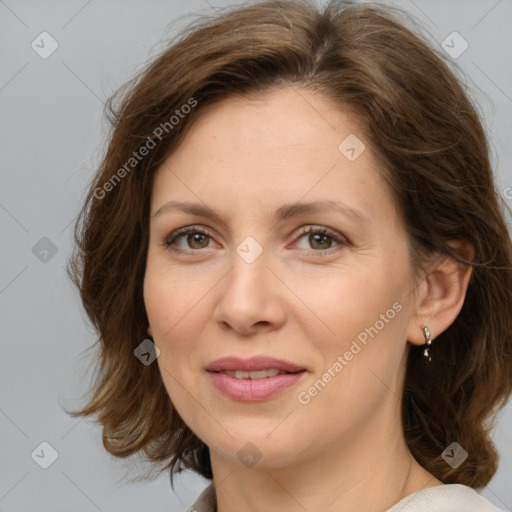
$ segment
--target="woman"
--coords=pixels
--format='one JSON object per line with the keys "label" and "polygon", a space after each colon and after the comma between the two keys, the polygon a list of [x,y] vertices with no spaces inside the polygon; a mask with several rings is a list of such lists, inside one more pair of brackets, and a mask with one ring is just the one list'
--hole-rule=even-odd
{"label": "woman", "polygon": [[226,512],[237,510],[499,511],[473,489],[487,485],[496,470],[498,457],[489,435],[495,413],[505,404],[512,390],[511,245],[499,196],[495,191],[486,138],[478,114],[453,73],[427,42],[404,26],[390,8],[331,1],[323,10],[303,1],[260,2],[193,25],[130,84],[120,105],[111,106],[113,129],[107,151],[76,226],[77,249],[69,269],[101,341],[99,375],[91,402],[73,415],[98,415],[106,450],[121,458],[140,452],[171,475],[188,468],[213,481],[189,510]]}

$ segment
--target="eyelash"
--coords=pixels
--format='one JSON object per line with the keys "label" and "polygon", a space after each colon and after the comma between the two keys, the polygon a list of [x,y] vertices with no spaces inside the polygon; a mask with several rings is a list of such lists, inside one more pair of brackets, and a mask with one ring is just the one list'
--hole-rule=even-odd
{"label": "eyelash", "polygon": [[[334,231],[326,227],[306,226],[299,229],[297,235],[300,240],[304,235],[312,233],[326,235],[338,244],[336,246],[321,250],[307,250],[308,254],[316,256],[320,256],[330,254],[340,249],[341,247],[350,245],[350,242],[345,238],[339,235]],[[199,226],[188,226],[176,230],[169,235],[165,240],[163,245],[169,250],[176,253],[181,253],[198,252],[202,249],[193,249],[185,250],[173,245],[176,240],[185,234],[194,233],[198,233],[203,234],[213,239],[211,232],[206,228]]]}

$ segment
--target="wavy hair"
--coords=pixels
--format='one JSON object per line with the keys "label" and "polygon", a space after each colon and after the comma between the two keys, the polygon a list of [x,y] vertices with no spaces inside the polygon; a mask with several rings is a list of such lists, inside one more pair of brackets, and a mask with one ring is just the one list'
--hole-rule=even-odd
{"label": "wavy hair", "polygon": [[[174,474],[188,468],[212,480],[209,449],[183,421],[168,397],[157,365],[142,365],[133,352],[146,336],[148,322],[143,299],[143,284],[147,253],[150,194],[155,170],[174,151],[204,107],[227,97],[264,93],[279,85],[299,85],[356,114],[371,149],[377,157],[406,228],[414,268],[421,270],[426,254],[442,253],[474,268],[462,310],[450,327],[437,337],[432,365],[425,364],[421,347],[410,347],[402,400],[402,424],[407,445],[418,462],[442,482],[481,487],[488,483],[496,471],[498,456],[490,435],[498,411],[504,406],[512,390],[512,246],[505,220],[507,207],[494,182],[487,138],[476,105],[448,60],[422,34],[415,21],[393,6],[331,0],[322,9],[305,0],[254,2],[222,11],[222,15],[200,17],[180,32],[165,49],[108,100],[105,111],[111,126],[106,149],[77,218],[74,232],[76,247],[68,262],[68,274],[78,288],[82,304],[97,333],[96,377],[88,403],[72,416],[97,416],[105,449],[120,459],[141,452],[159,473],[168,469],[172,486]],[[453,469],[440,455],[454,439],[470,454],[463,464]],[[476,248],[473,262],[466,261],[447,244],[451,239],[466,239]]]}

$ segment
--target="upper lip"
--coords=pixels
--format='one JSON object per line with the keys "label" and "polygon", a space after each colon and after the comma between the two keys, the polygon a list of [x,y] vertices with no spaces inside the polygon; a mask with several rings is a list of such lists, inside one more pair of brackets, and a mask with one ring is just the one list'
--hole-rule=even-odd
{"label": "upper lip", "polygon": [[306,369],[302,366],[294,363],[268,356],[256,356],[246,359],[231,356],[218,359],[209,364],[206,368],[206,371],[217,372],[226,370],[231,371],[239,370],[244,371],[255,371],[267,369],[276,369],[288,372],[296,372],[304,370]]}

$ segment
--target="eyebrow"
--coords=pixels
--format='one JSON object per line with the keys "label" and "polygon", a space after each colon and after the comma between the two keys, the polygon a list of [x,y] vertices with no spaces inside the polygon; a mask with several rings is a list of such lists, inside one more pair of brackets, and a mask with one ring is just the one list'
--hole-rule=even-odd
{"label": "eyebrow", "polygon": [[[327,200],[317,200],[319,201],[285,204],[275,211],[274,215],[275,221],[283,220],[297,216],[306,213],[314,213],[327,210],[333,210],[341,214],[362,224],[369,224],[369,219],[361,212],[345,205],[341,201]],[[171,200],[159,207],[152,217],[154,218],[167,211],[176,209],[194,215],[214,219],[223,224],[225,224],[220,214],[203,204],[190,202],[183,202]]]}

